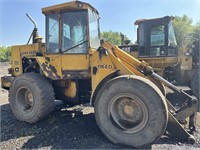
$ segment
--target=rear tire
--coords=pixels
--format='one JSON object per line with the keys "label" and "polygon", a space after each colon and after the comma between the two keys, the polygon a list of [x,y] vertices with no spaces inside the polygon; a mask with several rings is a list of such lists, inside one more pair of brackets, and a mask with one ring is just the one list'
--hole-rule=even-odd
{"label": "rear tire", "polygon": [[9,100],[12,111],[18,120],[23,121],[30,123],[34,123],[44,118],[51,113],[54,109],[54,99],[55,101],[54,91],[52,85],[43,77],[39,74],[33,73],[26,73],[22,75],[15,78],[9,91]]}
{"label": "rear tire", "polygon": [[107,82],[100,90],[97,95],[95,102],[95,117],[98,125],[101,130],[107,138],[113,142],[132,146],[138,148],[146,147],[149,146],[156,141],[162,136],[166,129],[168,118],[167,104],[166,103],[165,98],[161,92],[153,83],[148,80],[138,76],[132,76],[125,75],[113,79]]}

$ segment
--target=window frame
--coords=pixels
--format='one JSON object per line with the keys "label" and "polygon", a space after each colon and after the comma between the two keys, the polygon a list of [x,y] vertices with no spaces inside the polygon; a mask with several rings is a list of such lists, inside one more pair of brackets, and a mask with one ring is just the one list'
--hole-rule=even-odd
{"label": "window frame", "polygon": [[58,29],[58,47],[59,51],[57,52],[49,52],[47,49],[47,40],[48,38],[47,33],[50,33],[46,31],[48,30],[48,27],[47,26],[49,25],[47,19],[48,21],[48,17],[49,15],[53,15],[53,14],[53,12],[52,14],[49,14],[44,17],[46,18],[45,21],[46,19],[45,26],[46,30],[45,28],[46,33],[45,37],[46,39],[46,43],[45,41],[46,45],[45,43],[46,47],[45,45],[46,49],[46,54],[58,54],[60,51],[60,14],[58,13],[54,13],[54,14],[57,14],[58,16],[58,21],[59,19],[58,26],[59,26]]}
{"label": "window frame", "polygon": [[92,47],[91,44],[91,39],[90,24],[90,16],[89,11],[92,11],[90,12],[94,13],[92,12],[97,13],[95,14],[99,17],[95,19],[98,19],[96,20],[97,22],[97,28],[99,43],[99,47],[100,45],[100,18],[98,13],[95,12],[97,11],[92,10],[94,9],[89,8],[87,12],[88,14],[88,23],[87,21],[88,25],[88,40],[89,38],[88,42],[89,48],[95,49],[95,47]]}
{"label": "window frame", "polygon": [[[88,20],[88,9],[84,9],[82,10],[67,11],[63,11],[61,14],[61,21],[60,25],[61,23],[60,29],[61,27],[60,32],[61,44],[60,53],[64,55],[67,55],[65,54],[70,55],[77,55],[84,54],[82,55],[88,54],[89,46],[89,35],[88,37],[89,33],[88,28],[89,30],[88,25],[89,27]],[[86,16],[86,38],[87,42],[85,43],[86,45],[86,52],[84,53],[63,53],[62,50],[63,38],[63,34],[62,30],[63,28],[63,14],[68,12],[85,12]],[[70,31],[71,33],[71,28]]]}
{"label": "window frame", "polygon": [[[59,43],[58,41],[59,45],[59,51],[55,53],[54,53],[47,51],[47,45],[46,46],[46,54],[52,54],[59,55],[57,54],[68,55],[84,55],[88,54],[89,48],[89,26],[88,22],[89,18],[88,13],[88,9],[84,9],[80,10],[68,11],[64,10],[66,11],[61,11],[54,14],[58,14],[59,16]],[[86,45],[86,52],[84,53],[63,53],[62,51],[63,35],[63,14],[68,12],[85,12],[86,16],[86,38],[87,42],[85,43]],[[46,15],[46,21],[45,25],[46,29],[45,32],[46,30],[46,40],[47,38],[47,28],[48,30],[47,25],[48,25],[47,23],[48,15],[52,15],[54,13]],[[47,44],[47,42],[45,43]]]}
{"label": "window frame", "polygon": [[[164,23],[159,22],[161,21],[156,22],[152,21],[153,22],[143,23],[144,32],[143,35],[139,35],[141,36],[144,36],[144,44],[143,46],[141,45],[138,46],[138,53],[139,51],[138,56],[140,58],[146,58],[163,57],[168,57],[168,46],[167,48],[168,40],[168,24]],[[159,26],[164,26],[164,45],[152,46],[151,45],[151,32],[152,28],[157,27]],[[155,55],[151,55],[151,48],[157,48],[164,49],[164,54]],[[143,55],[140,54],[142,54],[141,51],[143,50],[148,52],[143,53]],[[161,49],[160,52],[161,54]],[[139,34],[139,30],[138,33]],[[146,32],[146,36],[145,34]]]}
{"label": "window frame", "polygon": [[[177,47],[171,47],[168,45],[169,33],[169,25],[171,21],[172,20],[168,20],[165,16],[164,18],[160,18],[146,21],[140,23],[138,28],[137,29],[137,33],[138,51],[138,57],[141,58],[150,58],[167,57],[177,57],[178,55],[178,51]],[[165,45],[155,46],[151,46],[151,29],[157,26],[164,26],[165,37],[164,44]],[[160,54],[158,55],[150,55],[151,48],[160,48]],[[161,55],[161,51],[164,51],[163,55],[162,53]],[[143,43],[140,42],[142,41]]]}
{"label": "window frame", "polygon": [[[149,52],[149,57],[166,57],[167,55],[167,50],[168,52],[166,45],[167,45],[168,33],[168,26],[167,28],[166,24],[156,24],[152,26],[151,26],[149,30],[149,50],[148,54]],[[162,45],[152,45],[152,35],[151,37],[152,29],[157,27],[163,27],[164,31],[163,29],[164,33],[163,31],[164,35],[164,37]],[[159,49],[159,54],[157,55],[153,55],[152,53],[152,49]],[[162,49],[164,52],[164,54],[161,54]]]}

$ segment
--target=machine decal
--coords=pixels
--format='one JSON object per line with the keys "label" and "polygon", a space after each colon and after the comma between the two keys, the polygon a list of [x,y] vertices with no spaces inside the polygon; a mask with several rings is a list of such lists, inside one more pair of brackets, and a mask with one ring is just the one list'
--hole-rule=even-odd
{"label": "machine decal", "polygon": [[98,65],[98,69],[112,69],[112,65],[108,65],[102,64],[104,65]]}

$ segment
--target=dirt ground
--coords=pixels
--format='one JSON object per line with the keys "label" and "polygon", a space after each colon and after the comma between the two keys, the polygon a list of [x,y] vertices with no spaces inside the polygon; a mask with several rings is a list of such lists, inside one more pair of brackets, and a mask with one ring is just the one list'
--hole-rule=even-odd
{"label": "dirt ground", "polygon": [[[130,147],[120,145],[116,145],[110,142],[102,133],[98,127],[95,121],[94,112],[93,108],[88,105],[84,106],[80,105],[70,109],[65,109],[54,111],[50,116],[43,120],[39,122],[32,125],[16,120],[11,111],[9,106],[8,99],[8,93],[6,90],[0,89],[0,99],[1,119],[0,117],[1,125],[1,136],[0,149],[53,149],[116,149],[130,149]],[[180,150],[185,149],[200,149],[200,132],[199,123],[198,123],[197,130],[195,134],[196,142],[194,145],[179,142],[178,140],[164,136],[157,142],[153,144],[151,148],[156,150],[165,149],[171,150],[172,149]],[[8,63],[0,63],[0,77],[7,74]],[[200,118],[198,113],[198,121]]]}

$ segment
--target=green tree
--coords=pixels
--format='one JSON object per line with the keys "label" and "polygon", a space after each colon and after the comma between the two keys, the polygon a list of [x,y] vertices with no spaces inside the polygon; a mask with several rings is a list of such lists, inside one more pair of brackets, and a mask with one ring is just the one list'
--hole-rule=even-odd
{"label": "green tree", "polygon": [[0,46],[0,61],[6,61],[10,60],[11,56],[11,47],[6,47],[2,46],[1,48]]}
{"label": "green tree", "polygon": [[175,16],[175,19],[173,20],[173,24],[176,38],[177,42],[177,44],[180,46],[181,45],[183,40],[184,40],[185,36],[194,31],[194,26],[191,24],[193,23],[192,19],[187,16],[188,15],[185,15],[181,16]]}
{"label": "green tree", "polygon": [[[101,32],[101,38],[105,39],[105,41],[107,41],[113,44],[117,45],[121,45],[121,39],[120,32],[113,32],[111,29],[110,31],[106,32],[108,31]],[[129,40],[125,35],[124,40]]]}
{"label": "green tree", "polygon": [[197,36],[200,40],[200,20],[199,22],[195,24],[194,29],[194,33],[197,35],[195,35],[197,39]]}

